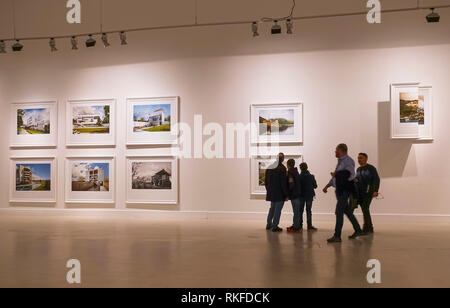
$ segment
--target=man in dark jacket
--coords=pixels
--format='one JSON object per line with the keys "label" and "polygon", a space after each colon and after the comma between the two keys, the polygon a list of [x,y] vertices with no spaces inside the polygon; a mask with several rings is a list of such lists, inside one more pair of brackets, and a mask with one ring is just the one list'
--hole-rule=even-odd
{"label": "man in dark jacket", "polygon": [[287,161],[288,169],[288,184],[289,198],[291,201],[294,215],[293,220],[293,225],[286,230],[290,233],[296,233],[300,232],[302,228],[301,225],[301,220],[300,209],[301,203],[300,199],[301,193],[302,188],[301,187],[300,175],[297,168],[295,166],[295,159],[291,159]]}
{"label": "man in dark jacket", "polygon": [[358,157],[358,162],[360,166],[357,170],[356,177],[357,179],[358,197],[353,204],[353,209],[357,208],[358,204],[360,205],[363,213],[364,218],[364,222],[363,231],[370,234],[375,232],[374,230],[370,212],[370,206],[373,199],[374,198],[378,197],[379,193],[380,183],[380,178],[376,168],[368,163],[368,155],[365,153],[360,153]]}
{"label": "man in dark jacket", "polygon": [[311,174],[308,169],[308,165],[305,163],[300,164],[301,173],[299,177],[301,189],[300,200],[300,228],[304,227],[303,226],[303,215],[306,204],[306,206],[308,230],[313,231],[317,231],[317,228],[314,227],[312,223],[312,210],[313,200],[315,196],[315,190],[318,186],[314,175]]}
{"label": "man in dark jacket", "polygon": [[267,193],[266,197],[266,201],[270,201],[271,205],[268,216],[266,229],[275,232],[281,232],[282,230],[279,226],[281,215],[282,210],[284,205],[284,202],[288,200],[287,177],[287,169],[283,164],[284,158],[284,154],[280,152],[276,166],[269,167],[266,171],[265,176],[265,185]]}

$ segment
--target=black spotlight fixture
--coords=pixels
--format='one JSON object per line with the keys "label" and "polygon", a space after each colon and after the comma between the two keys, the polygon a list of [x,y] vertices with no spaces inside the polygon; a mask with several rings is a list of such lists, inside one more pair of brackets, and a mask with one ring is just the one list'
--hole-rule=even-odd
{"label": "black spotlight fixture", "polygon": [[287,19],[286,22],[287,34],[293,34],[293,23],[291,19]]}
{"label": "black spotlight fixture", "polygon": [[72,50],[78,50],[78,42],[76,37],[74,35],[71,39]]}
{"label": "black spotlight fixture", "polygon": [[93,35],[89,35],[89,37],[86,41],[86,46],[87,48],[94,47],[95,47],[96,43],[96,40],[91,36]]}
{"label": "black spotlight fixture", "polygon": [[274,20],[274,24],[271,29],[271,34],[273,35],[277,34],[281,34],[282,33],[282,29],[280,25],[279,25],[277,20]]}
{"label": "black spotlight fixture", "polygon": [[4,41],[5,40],[0,40],[0,53],[5,54],[6,52],[6,45]]}
{"label": "black spotlight fixture", "polygon": [[105,48],[110,46],[109,42],[108,41],[108,37],[106,33],[103,33],[101,38]]}
{"label": "black spotlight fixture", "polygon": [[258,37],[259,35],[258,28],[258,24],[257,22],[253,22],[252,25],[252,29],[253,37]]}
{"label": "black spotlight fixture", "polygon": [[120,37],[121,45],[125,45],[129,44],[127,42],[127,37],[125,32],[123,31],[121,32],[120,33]]}
{"label": "black spotlight fixture", "polygon": [[435,23],[440,22],[440,15],[438,13],[434,12],[435,8],[431,8],[431,13],[428,15],[426,17],[428,23]]}
{"label": "black spotlight fixture", "polygon": [[22,51],[23,47],[24,47],[20,42],[19,40],[16,40],[16,43],[12,45],[12,49],[14,52],[18,52]]}
{"label": "black spotlight fixture", "polygon": [[49,45],[51,49],[51,52],[55,52],[59,50],[56,47],[56,42],[54,38],[51,38],[49,42]]}

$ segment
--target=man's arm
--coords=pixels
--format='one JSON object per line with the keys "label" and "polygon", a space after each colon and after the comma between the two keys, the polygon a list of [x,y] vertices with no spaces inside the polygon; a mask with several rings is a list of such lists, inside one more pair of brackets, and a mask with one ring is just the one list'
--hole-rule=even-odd
{"label": "man's arm", "polygon": [[271,171],[270,169],[266,169],[265,174],[265,184],[264,182],[266,190],[268,189],[269,183],[270,171]]}
{"label": "man's arm", "polygon": [[374,193],[378,194],[380,186],[380,182],[381,182],[377,169],[373,166],[372,166],[371,170],[373,178],[372,183],[372,184],[374,188]]}

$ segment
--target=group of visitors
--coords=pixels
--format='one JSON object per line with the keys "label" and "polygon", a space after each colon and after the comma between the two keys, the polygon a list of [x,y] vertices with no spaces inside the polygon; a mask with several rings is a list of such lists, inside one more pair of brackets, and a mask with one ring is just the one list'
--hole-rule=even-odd
{"label": "group of visitors", "polygon": [[[337,200],[336,211],[335,210],[336,220],[335,234],[327,241],[331,243],[338,243],[342,241],[341,237],[345,215],[349,218],[355,232],[348,238],[353,239],[375,233],[370,212],[371,201],[379,195],[380,179],[376,168],[368,163],[368,156],[365,152],[358,155],[358,162],[360,166],[355,173],[355,162],[348,154],[348,147],[344,144],[338,144],[335,152],[338,163],[334,172],[331,172],[331,179],[322,191],[327,194],[330,187],[334,187]],[[294,159],[289,159],[285,165],[285,155],[280,153],[276,162],[265,171],[265,186],[267,191],[266,200],[271,202],[266,229],[275,232],[284,231],[279,226],[282,212],[285,202],[291,201],[294,214],[293,225],[286,230],[290,233],[300,233],[303,229],[303,215],[306,207],[308,231],[317,231],[312,222],[312,211],[313,201],[316,195],[315,190],[318,186],[314,175],[310,173],[306,163],[300,163],[300,173]],[[354,210],[360,205],[364,218],[364,224],[362,229],[354,214]]]}

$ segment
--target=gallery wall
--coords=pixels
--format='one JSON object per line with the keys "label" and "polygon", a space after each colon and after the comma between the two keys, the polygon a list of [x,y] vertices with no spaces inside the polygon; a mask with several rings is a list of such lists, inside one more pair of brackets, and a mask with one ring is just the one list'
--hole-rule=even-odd
{"label": "gallery wall", "polygon": [[[180,96],[180,121],[193,125],[194,114],[202,114],[204,123],[249,122],[251,103],[298,101],[304,103],[304,145],[286,149],[287,154],[303,154],[321,186],[325,185],[336,163],[333,152],[336,143],[345,142],[350,146],[350,154],[355,157],[359,151],[367,152],[372,163],[380,168],[383,200],[375,201],[374,212],[382,214],[450,214],[449,199],[450,172],[448,153],[450,148],[447,99],[450,95],[450,37],[450,9],[440,13],[447,18],[437,25],[426,25],[422,12],[411,12],[385,15],[381,25],[369,26],[361,16],[335,18],[297,22],[294,36],[271,37],[263,26],[260,38],[252,39],[249,25],[221,26],[158,30],[128,34],[129,46],[119,46],[118,38],[111,37],[112,46],[106,49],[100,46],[89,50],[70,51],[69,42],[58,41],[59,53],[50,53],[47,41],[27,41],[23,53],[0,55],[0,127],[3,133],[0,137],[0,168],[4,175],[0,180],[0,207],[8,207],[9,156],[58,156],[58,192],[56,208],[64,208],[64,156],[116,155],[117,192],[115,208],[125,209],[125,155],[159,155],[168,149],[155,148],[127,149],[125,145],[126,111],[126,97]],[[265,212],[268,206],[264,201],[250,197],[250,159],[180,159],[180,200],[178,206],[142,206],[142,208],[181,211],[212,211]],[[391,83],[416,81],[434,86],[435,142],[421,142],[390,140],[389,87]],[[117,98],[117,146],[113,148],[66,149],[65,144],[65,101],[75,99],[104,99]],[[48,150],[10,150],[8,134],[10,102],[29,102],[56,99],[59,103],[59,147]],[[315,212],[330,213],[334,210],[333,193],[326,195],[319,192]],[[83,205],[89,209],[95,205]]]}

